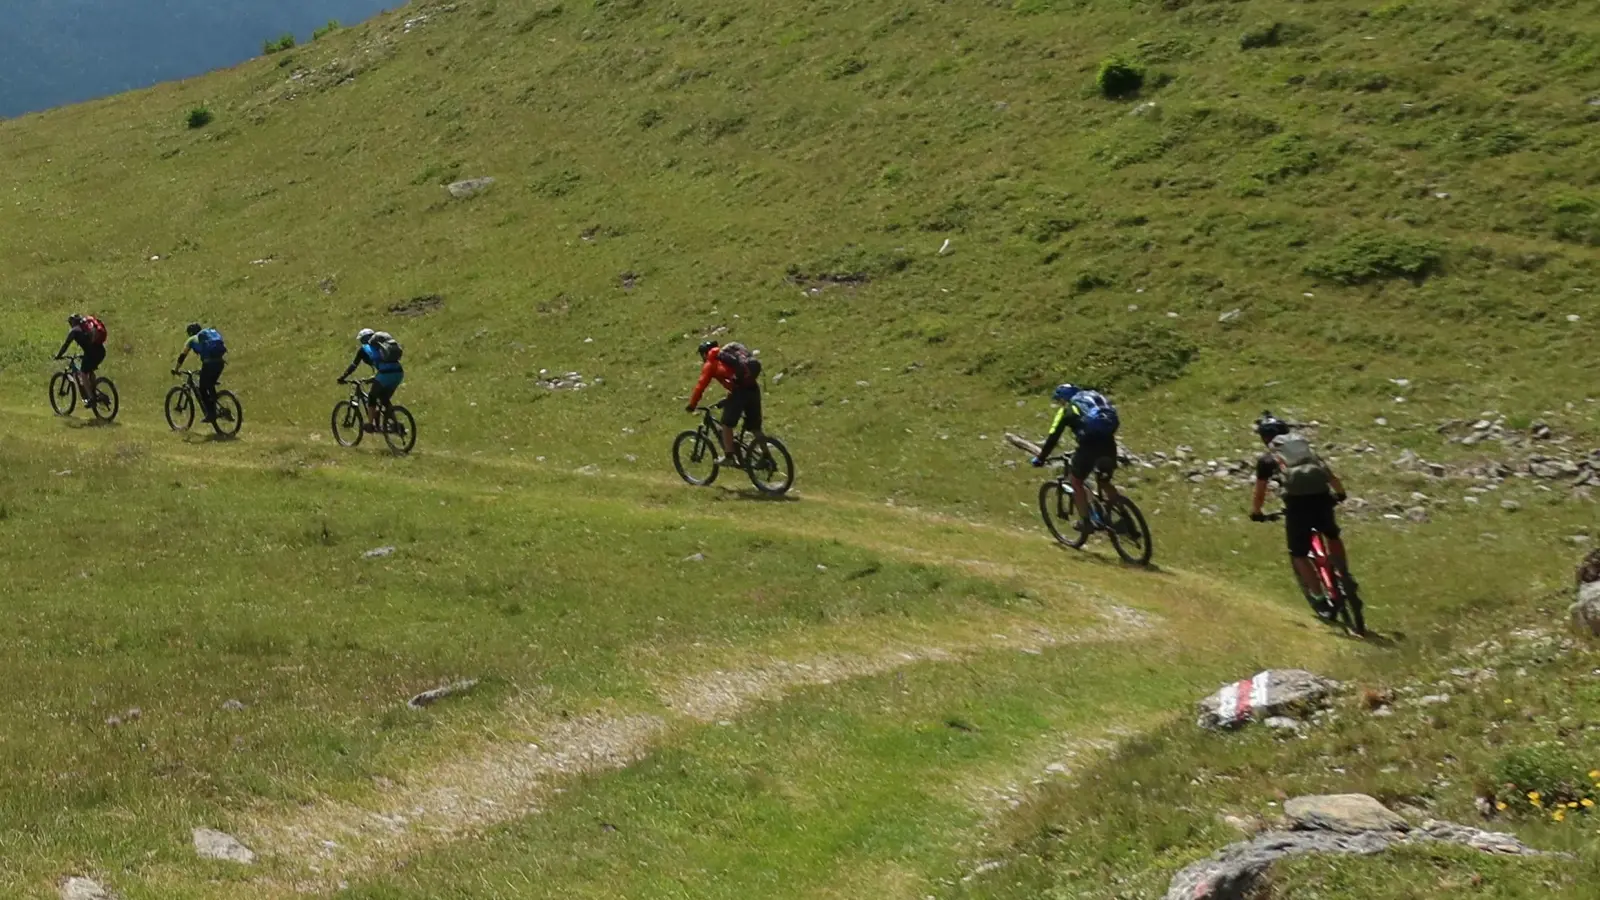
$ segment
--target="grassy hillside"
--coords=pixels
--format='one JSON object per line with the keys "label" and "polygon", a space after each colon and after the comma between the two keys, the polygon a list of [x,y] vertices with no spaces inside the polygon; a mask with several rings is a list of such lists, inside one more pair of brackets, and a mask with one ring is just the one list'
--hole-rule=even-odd
{"label": "grassy hillside", "polygon": [[[1568,645],[1516,681],[1518,721],[1475,755],[1493,709],[1467,711],[1428,731],[1401,717],[1317,733],[1295,754],[1267,735],[1226,746],[1190,735],[1191,700],[1262,665],[1306,665],[1360,684],[1407,684],[1440,676],[1439,660],[1507,629],[1554,627],[1576,549],[1600,536],[1585,488],[1526,471],[1530,453],[1578,461],[1600,442],[1592,346],[1600,308],[1600,27],[1581,2],[1049,2],[960,4],[455,0],[415,5],[304,47],[195,80],[0,123],[0,385],[3,565],[16,632],[0,661],[17,690],[8,700],[0,887],[30,897],[68,873],[98,874],[129,898],[280,896],[340,887],[364,897],[1136,896],[1227,839],[1217,808],[1264,811],[1291,774],[1318,788],[1369,790],[1448,817],[1471,818],[1474,786],[1520,745],[1555,738],[1595,765],[1594,697],[1592,651]],[[1311,628],[1288,584],[1279,532],[1243,522],[1244,484],[1214,471],[1250,452],[1249,421],[1265,406],[1311,421],[1362,505],[1346,514],[1377,640],[1358,645]],[[1048,387],[1063,378],[1103,384],[1118,398],[1130,447],[1189,459],[1125,476],[1155,528],[1158,572],[1133,572],[1049,545],[1032,511],[1038,481],[999,436],[1045,429]],[[730,335],[764,351],[770,419],[801,467],[794,503],[678,484],[667,457],[704,334]],[[324,431],[361,326],[393,330],[407,345],[406,402],[422,436],[411,459],[338,451]],[[247,422],[240,442],[171,437],[158,413],[185,322],[197,317],[224,329]],[[42,395],[69,310],[105,317],[124,410],[110,429],[56,421]],[[1498,896],[1580,896],[1595,853],[1592,823],[1558,827],[1526,809],[1499,825],[1580,854],[1587,868],[1550,866]],[[1434,860],[1404,856],[1303,878],[1399,898],[1435,891]],[[233,830],[262,854],[251,869],[195,861],[187,833],[201,824]],[[423,714],[400,709],[408,694],[460,676],[483,679],[474,693]],[[1095,82],[1112,57],[1144,72],[1138,92],[1108,99]],[[1383,767],[1446,756],[1463,770],[1444,786]],[[453,200],[445,183],[493,176],[486,193]],[[1482,415],[1511,440],[1458,441]],[[572,370],[590,387],[553,391],[540,381]],[[1522,471],[1499,482],[1475,476],[1496,461]],[[1445,471],[1395,462],[1409,451]],[[962,881],[986,857],[1007,864]]]}

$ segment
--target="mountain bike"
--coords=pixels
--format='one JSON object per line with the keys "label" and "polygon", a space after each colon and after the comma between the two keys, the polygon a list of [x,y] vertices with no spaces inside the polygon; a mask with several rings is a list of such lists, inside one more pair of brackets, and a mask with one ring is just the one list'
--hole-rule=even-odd
{"label": "mountain bike", "polygon": [[[1346,630],[1358,636],[1365,636],[1364,605],[1358,593],[1357,585],[1346,567],[1336,566],[1330,554],[1326,537],[1320,531],[1312,530],[1311,559],[1319,580],[1330,600],[1331,608],[1325,611],[1313,609],[1319,618],[1330,623],[1340,622]],[[1280,510],[1261,517],[1263,522],[1276,522],[1283,518],[1284,512]],[[1305,592],[1297,576],[1296,584]]]}
{"label": "mountain bike", "polygon": [[[794,479],[794,464],[790,453],[780,440],[764,435],[760,447],[755,447],[747,429],[742,427],[734,440],[734,465],[744,470],[757,490],[764,495],[779,496],[789,491]],[[683,432],[676,437],[672,448],[674,467],[686,483],[698,486],[707,486],[713,483],[720,473],[721,427],[712,413],[721,403],[710,407],[701,407],[696,410],[703,413],[702,423],[697,429]]]}
{"label": "mountain bike", "polygon": [[1153,553],[1153,541],[1146,521],[1136,504],[1119,490],[1114,499],[1107,496],[1112,477],[1109,461],[1094,472],[1094,486],[1088,499],[1090,531],[1079,531],[1076,526],[1078,515],[1073,488],[1067,471],[1069,458],[1064,455],[1046,459],[1046,464],[1061,464],[1061,471],[1057,476],[1041,485],[1039,493],[1039,508],[1046,527],[1059,543],[1074,549],[1082,548],[1092,532],[1105,532],[1119,556],[1127,563],[1147,566]]}
{"label": "mountain bike", "polygon": [[[199,372],[192,370],[179,370],[172,373],[184,377],[185,383],[171,388],[166,396],[164,410],[166,420],[173,431],[186,431],[193,425],[197,408],[201,407],[197,382]],[[226,390],[218,390],[215,397],[214,416],[211,425],[218,436],[229,437],[236,436],[242,425],[242,406],[234,394]]]}
{"label": "mountain bike", "polygon": [[364,386],[371,383],[372,379],[341,379],[341,383],[352,385],[351,399],[338,401],[332,410],[331,423],[334,438],[343,447],[356,447],[367,431],[380,430],[390,449],[397,454],[409,453],[415,445],[417,435],[414,417],[405,407],[389,403],[383,408],[378,429],[371,426],[373,402]]}
{"label": "mountain bike", "polygon": [[[49,398],[52,409],[59,416],[69,416],[76,408],[80,393],[76,376],[80,372],[79,363],[81,356],[73,354],[65,357],[67,363],[64,370],[53,375],[49,384]],[[114,420],[120,408],[120,399],[116,386],[110,379],[91,375],[95,397],[86,403],[96,418],[109,422]]]}

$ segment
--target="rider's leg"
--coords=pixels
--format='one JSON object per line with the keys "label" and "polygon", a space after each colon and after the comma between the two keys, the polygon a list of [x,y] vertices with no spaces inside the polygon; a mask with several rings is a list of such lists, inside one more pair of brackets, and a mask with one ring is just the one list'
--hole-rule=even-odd
{"label": "rider's leg", "polygon": [[217,385],[224,366],[220,360],[202,362],[197,386],[201,405],[205,421],[209,422],[214,420],[216,415],[216,407]]}
{"label": "rider's leg", "polygon": [[1305,498],[1287,497],[1285,501],[1284,521],[1287,546],[1294,571],[1308,600],[1319,615],[1327,608],[1327,593],[1311,558],[1313,526],[1317,517]]}
{"label": "rider's leg", "polygon": [[753,436],[752,447],[756,449],[756,455],[760,457],[764,438],[761,396],[759,386],[754,386],[748,389],[749,393],[744,405],[744,418],[745,424]]}
{"label": "rider's leg", "polygon": [[1314,564],[1309,556],[1293,556],[1291,559],[1292,565],[1304,591],[1308,597],[1317,597],[1326,595]]}
{"label": "rider's leg", "polygon": [[1069,471],[1069,481],[1073,491],[1074,505],[1078,514],[1080,524],[1089,522],[1090,514],[1087,489],[1083,478],[1074,471]]}

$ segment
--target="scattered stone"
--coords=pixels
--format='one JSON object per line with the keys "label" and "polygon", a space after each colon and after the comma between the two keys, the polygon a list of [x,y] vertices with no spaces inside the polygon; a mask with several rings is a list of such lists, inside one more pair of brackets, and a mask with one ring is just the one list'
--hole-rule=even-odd
{"label": "scattered stone", "polygon": [[704,561],[706,557],[703,553],[698,552],[686,557],[681,561],[686,562],[700,562]]}
{"label": "scattered stone", "polygon": [[255,853],[232,836],[226,833],[206,828],[195,828],[192,836],[194,849],[198,855],[204,858],[233,862],[246,865],[254,863]]}
{"label": "scattered stone", "polygon": [[1501,501],[1500,505],[1502,509],[1513,512],[1517,511],[1521,509],[1521,504],[1515,500],[1507,499]]}
{"label": "scattered stone", "polygon": [[1578,632],[1600,638],[1600,582],[1589,582],[1581,585],[1578,591],[1578,599],[1570,608],[1573,623]]}
{"label": "scattered stone", "polygon": [[368,559],[380,558],[389,556],[396,552],[396,547],[392,546],[384,546],[365,551],[362,555],[363,558]]}
{"label": "scattered stone", "polygon": [[1248,679],[1224,686],[1200,702],[1199,727],[1210,729],[1236,728],[1254,720],[1308,713],[1322,706],[1329,694],[1338,687],[1337,683],[1302,670],[1284,669],[1263,671]]}
{"label": "scattered stone", "polygon": [[482,193],[495,183],[495,179],[491,177],[480,177],[455,182],[447,185],[446,189],[454,199],[466,199]]}
{"label": "scattered stone", "polygon": [[1263,724],[1269,728],[1276,730],[1298,732],[1302,726],[1302,722],[1294,718],[1285,716],[1272,716],[1264,719]]}
{"label": "scattered stone", "polygon": [[1437,705],[1449,703],[1451,699],[1450,694],[1443,694],[1427,695],[1419,698],[1416,702],[1420,705]]}
{"label": "scattered stone", "polygon": [[234,712],[243,711],[247,708],[244,703],[236,699],[229,699],[223,703],[221,708],[225,711]]}
{"label": "scattered stone", "polygon": [[1242,314],[1242,309],[1236,308],[1220,314],[1218,319],[1219,323],[1227,323],[1237,320]]}
{"label": "scattered stone", "polygon": [[476,687],[479,681],[475,678],[459,681],[443,686],[422,692],[410,698],[407,702],[407,706],[412,709],[421,709],[447,697],[465,693]]}
{"label": "scattered stone", "polygon": [[[571,390],[582,390],[591,386],[578,371],[572,371],[561,374],[552,374],[546,369],[540,369],[540,376],[535,383],[540,386],[552,391]],[[594,383],[599,384],[601,379],[595,379]]]}
{"label": "scattered stone", "polygon": [[1427,509],[1421,506],[1415,506],[1406,510],[1405,516],[1412,522],[1420,524],[1425,523],[1429,521],[1429,514]]}
{"label": "scattered stone", "polygon": [[118,900],[118,895],[105,888],[92,879],[80,876],[72,876],[65,879],[59,886],[59,895],[62,900]]}
{"label": "scattered stone", "polygon": [[332,276],[322,278],[318,283],[318,288],[325,294],[331,295],[337,291],[336,279]]}
{"label": "scattered stone", "polygon": [[1600,547],[1589,552],[1577,568],[1575,574],[1576,581],[1578,585],[1600,582]]}

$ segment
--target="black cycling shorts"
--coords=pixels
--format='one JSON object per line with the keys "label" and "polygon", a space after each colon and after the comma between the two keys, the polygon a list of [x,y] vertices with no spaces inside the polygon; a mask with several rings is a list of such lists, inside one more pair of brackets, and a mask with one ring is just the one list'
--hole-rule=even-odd
{"label": "black cycling shorts", "polygon": [[1330,493],[1305,496],[1284,496],[1284,519],[1288,549],[1292,557],[1310,556],[1313,530],[1319,532],[1329,539],[1339,539],[1341,532],[1334,515],[1335,501]]}
{"label": "black cycling shorts", "polygon": [[1077,479],[1087,479],[1093,472],[1098,471],[1109,477],[1114,473],[1117,467],[1117,446],[1114,438],[1084,441],[1079,442],[1069,461],[1069,471]]}
{"label": "black cycling shorts", "polygon": [[79,363],[80,369],[85,372],[94,372],[105,359],[107,353],[104,344],[91,344],[83,348],[82,357]]}
{"label": "black cycling shorts", "polygon": [[761,431],[763,423],[761,395],[759,384],[735,388],[730,392],[722,404],[721,424],[730,428],[737,427],[742,416],[746,428],[755,432]]}

